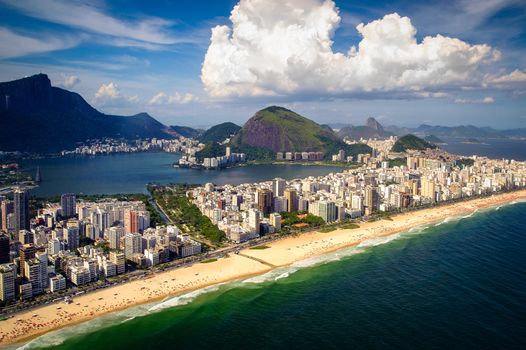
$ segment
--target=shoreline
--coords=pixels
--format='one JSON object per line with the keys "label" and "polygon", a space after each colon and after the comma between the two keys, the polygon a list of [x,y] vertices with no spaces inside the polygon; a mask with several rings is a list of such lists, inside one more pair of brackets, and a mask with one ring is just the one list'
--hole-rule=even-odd
{"label": "shoreline", "polygon": [[450,218],[460,218],[467,214],[471,215],[480,209],[486,209],[512,203],[517,200],[526,199],[526,189],[446,205],[392,216],[392,220],[382,220],[360,224],[358,229],[339,229],[324,233],[318,231],[285,238],[264,244],[271,248],[260,250],[243,249],[238,256],[234,254],[210,263],[197,263],[191,266],[158,273],[149,278],[131,282],[76,297],[73,303],[68,305],[58,302],[20,313],[0,322],[0,347],[28,341],[48,332],[74,325],[105,315],[140,305],[159,301],[188,292],[231,281],[264,274],[277,268],[289,266],[299,261],[333,252],[345,248],[357,246],[368,241],[393,235]]}

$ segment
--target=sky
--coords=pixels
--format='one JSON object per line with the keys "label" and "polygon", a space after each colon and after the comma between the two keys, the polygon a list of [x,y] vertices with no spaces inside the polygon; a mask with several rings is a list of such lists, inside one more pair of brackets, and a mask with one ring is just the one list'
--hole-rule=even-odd
{"label": "sky", "polygon": [[499,129],[526,127],[526,4],[525,0],[371,1],[333,0],[139,1],[0,0],[0,81],[8,81],[43,72],[49,76],[53,85],[77,92],[98,110],[108,114],[131,115],[145,111],[167,125],[206,127],[226,121],[242,124],[258,110],[270,105],[285,106],[320,123],[336,125],[362,125],[368,117],[377,118],[383,125],[416,126],[421,124],[490,126]]}

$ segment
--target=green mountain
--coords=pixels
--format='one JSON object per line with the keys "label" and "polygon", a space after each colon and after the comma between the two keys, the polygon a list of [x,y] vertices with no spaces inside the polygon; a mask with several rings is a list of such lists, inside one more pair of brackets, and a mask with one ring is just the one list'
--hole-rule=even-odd
{"label": "green mountain", "polygon": [[22,151],[42,153],[49,153],[74,148],[76,144],[91,139],[98,139],[106,137],[131,139],[156,137],[163,138],[171,138],[177,136],[175,132],[145,113],[141,113],[130,117],[103,114],[92,107],[78,94],[67,90],[51,86],[49,78],[44,73],[13,81],[0,83],[0,151]]}
{"label": "green mountain", "polygon": [[196,129],[190,127],[182,126],[171,126],[169,127],[180,135],[184,137],[191,138],[199,138],[197,137],[203,133],[203,131],[202,130]]}
{"label": "green mountain", "polygon": [[199,141],[203,143],[214,142],[221,142],[235,134],[242,128],[234,123],[229,122],[225,122],[214,126],[207,130],[198,137]]}
{"label": "green mountain", "polygon": [[272,106],[257,112],[253,117],[248,120],[240,131],[232,140],[233,146],[241,149],[249,147],[253,150],[265,150],[273,153],[280,152],[289,152],[316,151],[323,152],[327,158],[336,153],[341,149],[345,150],[348,155],[355,155],[359,153],[367,153],[372,151],[369,146],[361,144],[353,145],[347,145],[331,130],[318,124],[313,121],[285,108],[276,106]]}
{"label": "green mountain", "polygon": [[411,134],[408,134],[398,139],[392,148],[392,152],[404,152],[409,149],[416,150],[424,150],[430,148],[437,148],[437,146],[431,143],[427,142],[427,141],[416,136]]}

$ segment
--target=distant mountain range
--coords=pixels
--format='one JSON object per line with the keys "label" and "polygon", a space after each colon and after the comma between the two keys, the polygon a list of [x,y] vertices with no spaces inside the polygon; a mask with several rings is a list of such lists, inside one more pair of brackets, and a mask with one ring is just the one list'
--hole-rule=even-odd
{"label": "distant mountain range", "polygon": [[423,124],[415,128],[392,126],[382,126],[378,121],[373,118],[368,118],[366,124],[362,126],[341,126],[337,133],[342,138],[346,138],[355,140],[372,138],[386,138],[394,135],[401,136],[409,134],[413,134],[423,137],[427,137],[431,136],[435,137],[470,138],[496,138],[500,139],[507,138],[526,138],[526,128],[505,130],[499,130],[489,127],[477,127],[472,125],[448,127],[442,126],[434,126]]}
{"label": "distant mountain range", "polygon": [[386,138],[395,135],[394,133],[384,130],[383,126],[374,118],[368,118],[365,126],[347,126],[343,127],[337,132],[338,136],[342,138],[346,138],[354,140],[358,140],[362,138],[366,139],[373,138]]}
{"label": "distant mountain range", "polygon": [[120,116],[103,114],[92,107],[78,94],[67,90],[52,86],[48,76],[43,73],[29,77],[9,82],[0,83],[0,151],[24,151],[42,153],[56,152],[61,150],[74,148],[77,143],[92,139],[98,139],[106,137],[131,139],[156,137],[171,138],[178,135],[175,131],[164,125],[146,113],[142,113],[132,116]]}
{"label": "distant mountain range", "polygon": [[410,133],[417,135],[424,136],[434,135],[436,137],[467,138],[477,138],[486,139],[490,138],[494,139],[513,138],[522,138],[526,137],[526,128],[503,130],[499,130],[489,127],[478,127],[471,125],[465,125],[451,127],[441,126],[434,126],[423,124],[415,128],[409,128],[393,126],[384,127],[385,129],[397,135],[404,135]]}

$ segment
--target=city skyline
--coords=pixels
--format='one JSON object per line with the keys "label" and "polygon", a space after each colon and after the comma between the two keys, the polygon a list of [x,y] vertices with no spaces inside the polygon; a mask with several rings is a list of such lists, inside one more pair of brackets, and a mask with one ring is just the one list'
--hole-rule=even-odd
{"label": "city skyline", "polygon": [[[0,80],[6,81],[41,72],[48,74],[53,84],[79,93],[102,112],[129,115],[145,111],[168,125],[209,126],[225,120],[243,124],[256,111],[268,105],[277,104],[292,108],[320,123],[362,124],[367,117],[375,117],[385,125],[414,126],[421,124],[492,126],[499,129],[524,127],[526,121],[524,96],[526,80],[524,50],[526,8],[520,1],[494,1],[483,6],[474,1],[438,2],[431,4],[405,2],[365,4],[360,2],[326,1],[235,1],[215,2],[200,9],[188,2],[148,5],[135,2],[121,6],[120,2],[73,3],[52,0],[15,2],[6,0],[0,2],[2,25],[0,32],[2,38]],[[295,9],[303,16],[285,15]],[[248,37],[261,45],[245,44]],[[237,52],[243,59],[227,53]]]}

